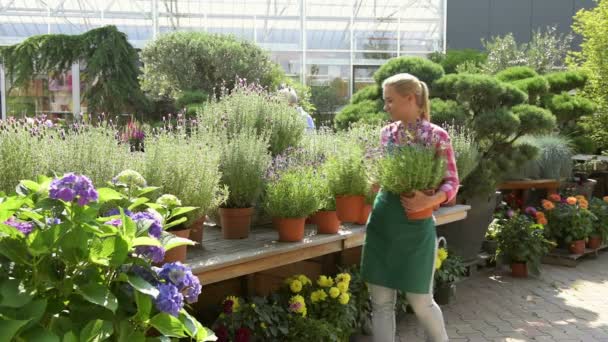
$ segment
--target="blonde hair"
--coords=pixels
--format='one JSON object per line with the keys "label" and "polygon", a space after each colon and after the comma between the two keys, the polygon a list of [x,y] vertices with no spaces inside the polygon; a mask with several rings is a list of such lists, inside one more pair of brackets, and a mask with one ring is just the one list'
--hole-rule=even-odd
{"label": "blonde hair", "polygon": [[391,86],[396,92],[402,96],[413,94],[416,96],[416,102],[421,110],[421,118],[430,122],[430,105],[428,88],[425,82],[421,81],[415,76],[408,73],[401,73],[392,76],[384,80],[382,84],[383,92],[386,86]]}

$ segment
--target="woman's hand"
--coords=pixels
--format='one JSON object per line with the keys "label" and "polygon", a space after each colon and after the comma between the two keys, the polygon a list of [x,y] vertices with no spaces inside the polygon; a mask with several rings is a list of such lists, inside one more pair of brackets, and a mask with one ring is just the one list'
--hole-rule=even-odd
{"label": "woman's hand", "polygon": [[440,204],[444,202],[447,198],[446,194],[442,191],[437,192],[433,195],[427,195],[420,191],[416,191],[412,197],[408,197],[402,194],[400,197],[401,203],[405,210],[412,212],[417,212]]}

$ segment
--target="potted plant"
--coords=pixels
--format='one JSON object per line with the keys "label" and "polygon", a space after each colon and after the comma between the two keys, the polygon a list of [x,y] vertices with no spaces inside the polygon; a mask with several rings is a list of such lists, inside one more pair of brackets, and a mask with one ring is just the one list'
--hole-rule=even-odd
{"label": "potted plant", "polygon": [[357,221],[355,222],[358,224],[363,225],[367,224],[368,219],[371,213],[376,196],[376,191],[375,193],[371,187],[369,188],[365,195],[365,196],[363,208],[362,207],[361,213]]}
{"label": "potted plant", "polygon": [[569,251],[574,254],[583,254],[585,250],[585,241],[593,230],[593,223],[596,218],[594,214],[588,210],[588,201],[581,195],[574,197],[561,198],[558,194],[549,196],[549,199],[543,200],[542,205],[547,213],[548,223],[548,232],[549,236],[568,248]]}
{"label": "potted plant", "polygon": [[466,268],[461,258],[455,255],[450,254],[446,248],[439,248],[437,254],[434,279],[434,297],[436,302],[441,305],[446,305],[450,303],[450,299],[454,297],[455,293],[455,283],[461,279],[466,273]]}
{"label": "potted plant", "polygon": [[341,223],[337,216],[336,207],[336,200],[330,190],[326,176],[322,176],[318,183],[317,188],[320,205],[313,217],[313,223],[317,225],[317,233],[322,234],[334,234],[338,233]]}
{"label": "potted plant", "polygon": [[595,197],[592,198],[590,203],[589,210],[595,215],[596,219],[593,223],[593,230],[589,237],[587,243],[587,247],[591,249],[596,249],[600,248],[602,244],[608,241],[608,195],[602,199]]}
{"label": "potted plant", "polygon": [[316,184],[319,178],[311,168],[294,168],[286,170],[279,175],[277,179],[268,183],[266,188],[265,201],[265,209],[272,217],[277,226],[279,237],[279,241],[288,242],[294,242],[301,241],[304,237],[304,230],[306,217],[316,211],[319,207],[320,201]]}
{"label": "potted plant", "polygon": [[219,208],[220,220],[223,237],[227,239],[240,239],[248,236],[254,211],[254,206],[264,187],[264,177],[270,161],[270,157],[267,150],[267,142],[259,138],[254,134],[245,132],[232,136],[230,140],[225,143],[220,163],[221,177],[221,184],[228,188],[228,196],[226,202]]}
{"label": "potted plant", "polygon": [[338,152],[330,156],[326,164],[327,174],[330,190],[336,198],[336,208],[338,219],[342,222],[355,222],[359,219],[364,203],[364,196],[366,192],[367,183],[367,179],[365,170],[363,150],[358,145],[352,144],[344,144]]}
{"label": "potted plant", "polygon": [[[215,340],[214,336],[197,321],[186,309],[186,304],[196,302],[201,291],[200,282],[187,266],[177,263],[166,264],[157,269],[151,267],[154,260],[166,250],[171,249],[171,242],[162,240],[162,228],[140,219],[134,214],[128,215],[131,210],[148,203],[146,197],[128,198],[120,192],[111,188],[96,188],[86,176],[70,173],[55,179],[39,177],[38,181],[23,181],[18,188],[18,194],[0,199],[0,252],[0,267],[3,271],[0,277],[0,287],[4,293],[14,294],[0,298],[0,309],[3,313],[2,337],[6,340],[87,340],[102,339],[119,340],[125,336],[142,342],[151,333],[162,338],[181,336],[198,341]],[[117,213],[106,217],[104,210],[114,203],[135,200],[127,207],[115,208]]]}
{"label": "potted plant", "polygon": [[498,243],[497,256],[511,265],[512,276],[517,277],[528,277],[528,268],[532,274],[539,274],[539,266],[541,258],[548,252],[552,244],[544,235],[544,228],[542,224],[534,222],[535,220],[543,222],[541,214],[538,218],[530,216],[537,214],[531,210],[527,210],[529,214],[522,214],[517,212],[510,218],[501,219],[499,228],[496,237]]}

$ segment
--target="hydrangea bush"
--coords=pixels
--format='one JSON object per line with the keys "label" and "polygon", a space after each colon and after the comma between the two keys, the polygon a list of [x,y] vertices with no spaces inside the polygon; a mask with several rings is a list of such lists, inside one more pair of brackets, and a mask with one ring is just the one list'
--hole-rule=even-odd
{"label": "hydrangea bush", "polygon": [[[191,243],[188,239],[177,238],[165,231],[174,222],[181,221],[175,217],[193,209],[162,204],[171,196],[164,196],[162,203],[152,203],[140,195],[151,188],[128,189],[119,187],[95,188],[87,176],[68,172],[60,178],[39,177],[38,181],[22,181],[17,188],[17,195],[0,198],[0,303],[0,341],[16,340],[37,341],[42,340],[89,341],[93,340],[142,341],[154,335],[156,340],[170,338],[187,338],[198,341],[212,340],[214,336],[186,311],[185,304],[195,303],[201,291],[200,282],[187,266],[175,262],[153,268],[152,263],[162,263],[164,252],[176,246]],[[139,179],[140,175],[130,172],[133,179]],[[122,205],[108,209],[118,203]]]}

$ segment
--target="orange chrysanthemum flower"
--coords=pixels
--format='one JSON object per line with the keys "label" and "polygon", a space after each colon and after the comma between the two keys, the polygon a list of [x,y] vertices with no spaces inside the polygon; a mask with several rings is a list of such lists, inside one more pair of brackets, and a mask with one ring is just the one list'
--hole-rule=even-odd
{"label": "orange chrysanthemum flower", "polygon": [[558,194],[552,194],[548,196],[549,200],[553,201],[554,202],[560,202],[561,200],[561,196]]}
{"label": "orange chrysanthemum flower", "polygon": [[575,205],[577,203],[577,199],[574,197],[568,197],[566,200],[567,204],[571,205]]}
{"label": "orange chrysanthemum flower", "polygon": [[542,200],[542,205],[545,210],[551,210],[555,208],[555,206],[552,201],[546,200]]}

